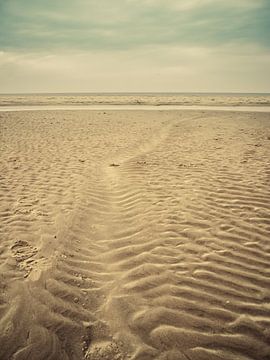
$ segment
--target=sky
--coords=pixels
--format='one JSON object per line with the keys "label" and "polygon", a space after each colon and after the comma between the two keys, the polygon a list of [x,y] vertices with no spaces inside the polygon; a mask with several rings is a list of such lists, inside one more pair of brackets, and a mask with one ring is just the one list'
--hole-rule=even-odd
{"label": "sky", "polygon": [[65,92],[270,92],[270,0],[0,0],[0,93]]}

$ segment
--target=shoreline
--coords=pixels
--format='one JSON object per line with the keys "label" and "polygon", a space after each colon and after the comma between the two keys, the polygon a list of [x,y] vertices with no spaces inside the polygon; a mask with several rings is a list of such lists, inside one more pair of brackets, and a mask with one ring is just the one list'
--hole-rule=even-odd
{"label": "shoreline", "polygon": [[260,105],[233,105],[235,106],[227,105],[228,106],[220,105],[154,105],[137,105],[107,104],[101,104],[99,105],[12,105],[0,105],[0,112],[28,111],[39,111],[50,110],[54,111],[77,110],[109,110],[122,111],[120,110],[131,111],[137,110],[146,111],[173,111],[177,110],[182,111],[190,110],[201,111],[228,111],[251,112],[270,112],[270,106]]}

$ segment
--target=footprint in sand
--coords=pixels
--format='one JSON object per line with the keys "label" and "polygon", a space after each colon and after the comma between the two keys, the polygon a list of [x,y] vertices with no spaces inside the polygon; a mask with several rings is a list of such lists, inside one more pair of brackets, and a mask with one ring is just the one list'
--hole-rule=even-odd
{"label": "footprint in sand", "polygon": [[30,245],[27,241],[23,240],[16,240],[14,244],[11,247],[11,249],[13,256],[16,260],[20,269],[25,270],[28,275],[31,270],[32,270],[32,266],[30,264],[35,260],[31,259],[36,255],[38,250],[34,247]]}
{"label": "footprint in sand", "polygon": [[122,360],[126,359],[123,354],[120,348],[115,342],[111,341],[100,341],[95,344],[92,344],[90,348],[86,351],[85,355],[85,359],[90,360],[98,360],[102,359],[107,360]]}

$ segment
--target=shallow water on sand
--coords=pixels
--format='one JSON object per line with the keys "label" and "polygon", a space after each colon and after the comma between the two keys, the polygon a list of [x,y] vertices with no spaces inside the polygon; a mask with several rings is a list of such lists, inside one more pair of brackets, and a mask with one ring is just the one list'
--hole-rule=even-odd
{"label": "shallow water on sand", "polygon": [[0,112],[14,111],[45,110],[203,110],[207,111],[211,110],[216,111],[238,111],[261,112],[270,112],[270,106],[217,106],[195,105],[188,106],[182,105],[111,105],[104,104],[100,105],[28,105],[20,106],[22,105],[8,106],[0,106]]}

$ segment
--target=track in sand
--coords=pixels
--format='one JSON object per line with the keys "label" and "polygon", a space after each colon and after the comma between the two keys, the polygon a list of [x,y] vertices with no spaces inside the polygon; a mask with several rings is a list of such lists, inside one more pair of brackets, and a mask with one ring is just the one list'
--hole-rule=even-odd
{"label": "track in sand", "polygon": [[270,141],[269,114],[161,111],[149,112],[68,112],[7,113],[0,115],[2,153],[1,157],[0,260],[0,359],[25,360],[57,359],[122,360],[221,360],[266,360],[270,358],[270,242],[270,197],[269,186],[270,164]]}

